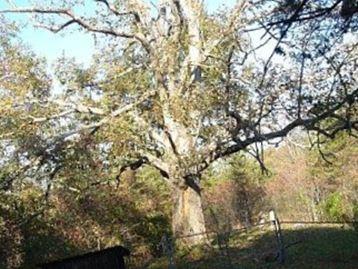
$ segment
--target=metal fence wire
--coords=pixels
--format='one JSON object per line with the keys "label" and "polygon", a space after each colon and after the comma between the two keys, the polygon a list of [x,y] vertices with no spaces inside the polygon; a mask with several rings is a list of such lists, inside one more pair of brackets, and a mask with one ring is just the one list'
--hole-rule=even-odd
{"label": "metal fence wire", "polygon": [[[270,216],[270,221],[246,227],[235,229],[217,230],[209,231],[204,234],[194,234],[172,237],[164,234],[158,245],[160,256],[143,259],[140,254],[132,257],[127,267],[134,269],[144,268],[159,269],[199,269],[284,268],[307,268],[303,265],[310,263],[318,268],[358,268],[358,222],[317,222],[295,221],[280,221],[273,212]],[[205,235],[205,241],[198,246],[188,247],[185,243],[188,238]],[[333,264],[343,264],[345,266],[329,267]]]}

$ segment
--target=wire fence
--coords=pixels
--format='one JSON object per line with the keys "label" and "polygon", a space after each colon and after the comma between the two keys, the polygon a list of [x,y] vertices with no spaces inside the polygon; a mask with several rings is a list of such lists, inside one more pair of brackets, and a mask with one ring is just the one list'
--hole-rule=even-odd
{"label": "wire fence", "polygon": [[[133,269],[145,268],[160,269],[219,269],[254,268],[306,268],[305,264],[322,264],[314,268],[358,268],[358,222],[286,221],[279,221],[274,212],[270,212],[270,221],[236,229],[213,230],[198,234],[192,234],[173,237],[165,234],[157,245],[159,255],[155,257],[142,255],[137,251],[127,262],[127,267]],[[205,236],[202,244],[189,247],[186,242],[189,238]],[[333,264],[341,264],[337,267],[329,267]]]}

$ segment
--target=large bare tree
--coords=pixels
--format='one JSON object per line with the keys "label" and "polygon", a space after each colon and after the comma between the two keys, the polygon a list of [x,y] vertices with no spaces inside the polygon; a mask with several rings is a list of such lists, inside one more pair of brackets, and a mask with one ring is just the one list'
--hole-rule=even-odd
{"label": "large bare tree", "polygon": [[[347,130],[353,134],[357,127],[357,37],[354,31],[357,25],[355,6],[349,13],[345,12],[346,1],[289,1],[279,4],[275,1],[238,1],[233,8],[209,15],[202,0],[162,0],[155,7],[145,0],[111,1],[78,1],[72,0],[25,7],[13,7],[1,13],[28,13],[30,19],[35,25],[57,33],[71,28],[93,33],[104,48],[90,68],[80,68],[65,60],[57,71],[64,88],[55,97],[33,94],[34,89],[29,89],[24,98],[16,101],[18,105],[9,107],[26,126],[31,126],[32,142],[27,141],[27,150],[22,150],[18,168],[7,176],[3,187],[10,188],[12,182],[30,173],[55,181],[57,172],[67,168],[63,160],[64,153],[79,149],[78,142],[90,139],[97,145],[94,149],[103,152],[97,156],[104,164],[101,169],[110,170],[118,176],[127,169],[138,169],[144,164],[158,169],[172,190],[173,204],[173,230],[175,234],[200,234],[206,231],[202,208],[200,180],[202,172],[215,161],[240,151],[245,151],[254,156],[263,167],[262,151],[266,144],[278,144],[288,133],[296,128],[307,130],[310,135],[316,134],[311,143],[321,143],[324,138],[333,138],[338,131]],[[11,141],[20,148],[12,132],[4,128],[1,132],[1,141]],[[5,68],[0,79],[0,87],[6,89],[8,80]],[[85,15],[77,5],[87,5],[95,11]],[[198,242],[203,236],[193,236],[190,243]],[[7,125],[14,115],[8,112]]]}

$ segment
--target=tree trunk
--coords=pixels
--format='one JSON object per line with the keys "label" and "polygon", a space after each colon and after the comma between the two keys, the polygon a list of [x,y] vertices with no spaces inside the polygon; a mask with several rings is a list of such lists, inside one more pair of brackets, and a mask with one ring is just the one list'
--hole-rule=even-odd
{"label": "tree trunk", "polygon": [[201,196],[199,192],[190,187],[185,188],[187,189],[180,188],[176,188],[173,192],[174,206],[173,218],[172,222],[174,235],[177,237],[185,237],[180,240],[186,244],[193,245],[198,244],[204,242],[206,236],[205,232],[206,232],[204,216],[202,206],[202,201]]}

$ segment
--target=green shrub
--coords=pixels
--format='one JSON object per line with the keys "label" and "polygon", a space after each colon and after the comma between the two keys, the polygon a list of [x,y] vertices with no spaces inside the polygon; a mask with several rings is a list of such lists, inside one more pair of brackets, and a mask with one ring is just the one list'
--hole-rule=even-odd
{"label": "green shrub", "polygon": [[324,211],[326,215],[326,217],[330,220],[337,221],[341,221],[344,213],[343,203],[342,194],[338,192],[332,192],[326,199],[324,203]]}

